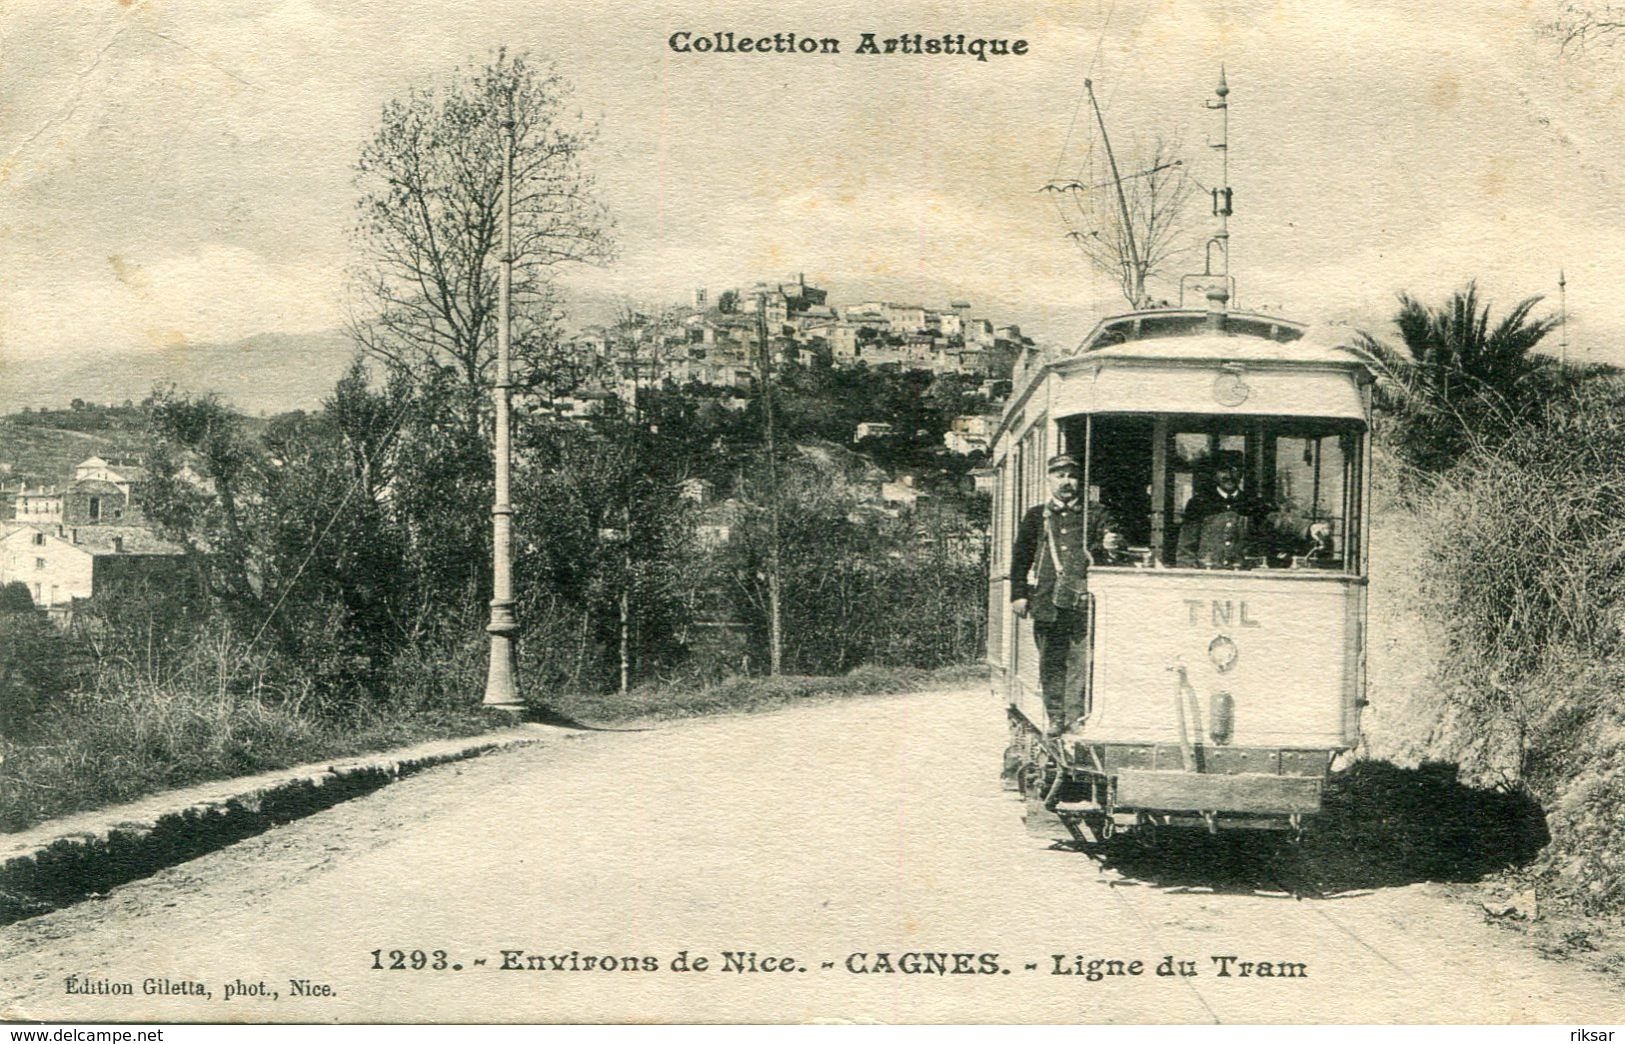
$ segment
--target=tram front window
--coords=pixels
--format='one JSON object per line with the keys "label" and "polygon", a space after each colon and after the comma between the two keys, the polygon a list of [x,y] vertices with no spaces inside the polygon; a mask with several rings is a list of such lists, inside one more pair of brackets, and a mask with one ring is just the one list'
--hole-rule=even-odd
{"label": "tram front window", "polygon": [[1090,434],[1091,492],[1117,522],[1130,550],[1107,564],[1150,565],[1214,569],[1306,569],[1358,573],[1360,429],[1349,422],[1279,418],[1152,416],[1096,416]]}

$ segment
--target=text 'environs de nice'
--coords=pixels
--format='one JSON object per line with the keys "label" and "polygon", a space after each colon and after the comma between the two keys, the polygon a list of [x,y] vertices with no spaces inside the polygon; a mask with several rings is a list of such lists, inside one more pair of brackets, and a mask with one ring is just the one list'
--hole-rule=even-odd
{"label": "text 'environs de nice'", "polygon": [[[962,33],[942,34],[907,33],[888,37],[875,33],[862,33],[851,53],[859,55],[893,55],[962,56],[985,62],[993,58],[1026,55],[1029,51],[1028,40],[1018,39],[972,37]],[[671,34],[667,44],[672,51],[682,54],[772,54],[839,55],[844,53],[841,39],[834,37],[782,32],[764,35],[718,31],[703,33],[681,30]]]}

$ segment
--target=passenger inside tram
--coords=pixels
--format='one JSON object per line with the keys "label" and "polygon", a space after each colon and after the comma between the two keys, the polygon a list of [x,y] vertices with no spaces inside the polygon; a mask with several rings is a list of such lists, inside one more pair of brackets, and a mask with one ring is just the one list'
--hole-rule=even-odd
{"label": "passenger inside tram", "polygon": [[1067,432],[1068,445],[1090,444],[1090,493],[1117,522],[1125,546],[1108,549],[1095,564],[1133,568],[1304,569],[1358,572],[1352,539],[1357,530],[1359,433],[1351,424],[1292,418],[1212,418],[1189,416],[1108,415],[1096,417],[1087,430],[1080,417]]}

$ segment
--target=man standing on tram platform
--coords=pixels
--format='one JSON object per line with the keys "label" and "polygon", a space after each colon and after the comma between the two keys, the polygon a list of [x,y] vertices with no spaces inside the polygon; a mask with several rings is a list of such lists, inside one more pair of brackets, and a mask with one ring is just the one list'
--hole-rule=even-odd
{"label": "man standing on tram platform", "polygon": [[1046,735],[1058,736],[1082,714],[1084,675],[1086,670],[1088,614],[1086,576],[1092,559],[1124,543],[1115,523],[1098,504],[1089,504],[1080,486],[1083,471],[1074,457],[1061,453],[1048,461],[1050,499],[1027,510],[1016,533],[1011,560],[1011,608],[1017,617],[1031,617],[1039,659],[1039,674],[1047,720]]}

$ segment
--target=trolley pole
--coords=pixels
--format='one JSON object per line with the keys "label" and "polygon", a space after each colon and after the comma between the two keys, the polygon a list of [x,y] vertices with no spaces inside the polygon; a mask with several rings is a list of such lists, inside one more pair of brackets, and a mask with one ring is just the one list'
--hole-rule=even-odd
{"label": "trolley pole", "polygon": [[504,122],[504,146],[502,192],[502,246],[500,268],[496,374],[493,390],[495,413],[494,427],[495,483],[493,510],[493,587],[490,622],[486,628],[490,636],[490,661],[483,705],[517,713],[523,711],[515,669],[514,646],[519,627],[512,595],[512,511],[510,495],[511,304],[513,257],[512,226],[513,206],[513,174],[515,139],[511,107]]}
{"label": "trolley pole", "polygon": [[1100,130],[1118,200],[1120,217],[1123,224],[1124,237],[1129,255],[1130,276],[1134,309],[1145,307],[1145,268],[1142,264],[1134,232],[1132,218],[1128,207],[1119,172],[1107,133],[1103,117],[1094,93],[1091,80],[1085,79],[1085,87]]}

